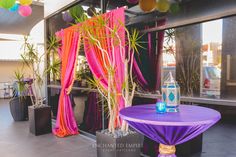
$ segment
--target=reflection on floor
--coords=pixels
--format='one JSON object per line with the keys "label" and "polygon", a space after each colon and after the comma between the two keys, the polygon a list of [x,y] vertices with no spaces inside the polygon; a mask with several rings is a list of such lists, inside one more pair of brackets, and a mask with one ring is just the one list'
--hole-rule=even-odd
{"label": "reflection on floor", "polygon": [[[14,122],[11,116],[9,111],[8,100],[0,100],[0,157],[96,157],[96,150],[94,142],[82,136],[76,136],[64,138],[58,138],[50,134],[45,135],[41,136],[35,136],[29,133],[28,128],[28,122]],[[236,122],[234,123],[222,122],[224,123],[219,123],[210,129],[204,134],[203,140],[203,151],[201,154],[197,154],[192,157],[236,157],[236,151],[235,153],[236,143]]]}

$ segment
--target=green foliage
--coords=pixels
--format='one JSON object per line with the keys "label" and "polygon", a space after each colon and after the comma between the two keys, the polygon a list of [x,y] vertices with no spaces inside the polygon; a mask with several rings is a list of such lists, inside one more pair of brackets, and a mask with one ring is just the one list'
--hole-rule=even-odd
{"label": "green foliage", "polygon": [[[48,75],[52,74],[52,77],[53,81],[57,81],[55,80],[60,78],[60,76],[61,60],[59,59],[58,52],[59,47],[61,46],[60,41],[55,35],[51,35],[48,40],[47,43],[47,55],[49,59],[48,67],[46,68],[44,72],[46,74],[50,74]],[[50,60],[51,58],[51,62],[50,64]]]}
{"label": "green foliage", "polygon": [[33,76],[34,83],[33,83],[35,98],[35,103],[33,100],[32,95],[31,98],[32,104],[36,105],[34,106],[39,106],[43,105],[42,102],[42,98],[41,91],[43,83],[43,77],[40,72],[40,65],[42,62],[45,55],[45,54],[40,55],[37,50],[35,45],[28,42],[28,38],[26,37],[24,37],[24,42],[23,47],[24,51],[21,55],[22,61],[23,59],[24,66],[26,66],[30,69]]}
{"label": "green foliage", "polygon": [[20,97],[22,93],[26,90],[26,86],[23,80],[24,78],[24,73],[20,72],[22,71],[18,69],[15,71],[14,72],[14,78],[17,82],[18,87],[17,91],[18,90]]}
{"label": "green foliage", "polygon": [[62,45],[60,45],[60,40],[54,35],[50,35],[50,36],[47,42],[47,49],[48,53],[54,52],[53,53],[57,52],[58,48]]}
{"label": "green foliage", "polygon": [[80,18],[84,13],[84,11],[81,5],[77,5],[69,9],[69,12],[72,18],[77,19],[75,18]]}
{"label": "green foliage", "polygon": [[134,51],[138,53],[139,52],[138,49],[141,48],[146,49],[141,45],[146,42],[140,41],[143,35],[140,35],[140,32],[136,29],[132,29],[131,31],[129,41],[130,39],[130,45],[131,49],[136,50]]}
{"label": "green foliage", "polygon": [[51,65],[49,65],[47,69],[45,69],[44,73],[47,74],[54,74],[52,75],[56,78],[53,80],[57,79],[61,78],[60,77],[61,70],[60,72],[61,64],[61,60],[59,59],[55,59],[57,60],[53,61]]}

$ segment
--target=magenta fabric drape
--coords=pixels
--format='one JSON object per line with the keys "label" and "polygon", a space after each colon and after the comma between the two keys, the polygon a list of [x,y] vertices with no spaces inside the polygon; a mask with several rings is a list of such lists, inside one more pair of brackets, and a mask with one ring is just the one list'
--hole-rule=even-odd
{"label": "magenta fabric drape", "polygon": [[[115,71],[116,81],[115,79],[116,85],[116,89],[118,93],[120,93],[118,100],[119,105],[119,109],[122,109],[124,106],[124,101],[121,95],[123,82],[124,82],[124,64],[123,60],[125,56],[125,49],[121,50],[119,46],[115,46],[114,42],[111,37],[108,37],[111,33],[108,28],[103,28],[105,29],[93,33],[107,38],[102,41],[100,41],[102,45],[103,48],[106,49],[109,55],[109,59],[111,60],[111,64],[114,64],[116,68]],[[84,39],[84,48],[87,60],[90,68],[95,78],[99,79],[104,88],[107,88],[108,82],[108,78],[106,69],[104,67],[104,60],[101,59],[101,53],[99,49],[95,46],[91,44],[88,40]],[[111,28],[115,28],[117,26],[121,25],[120,23],[124,24],[125,20],[124,12],[124,8],[119,8],[108,13],[101,15],[108,22],[108,26]],[[119,27],[118,29],[118,33],[121,39],[122,47],[126,46],[125,45],[125,31],[124,27]],[[96,27],[96,23],[91,22],[90,25],[92,24],[95,28]],[[112,46],[114,46],[114,50],[112,52]]]}
{"label": "magenta fabric drape", "polygon": [[61,91],[59,101],[58,111],[57,118],[56,126],[53,130],[53,132],[56,136],[61,137],[78,134],[78,128],[75,120],[71,102],[69,95],[70,92],[75,78],[75,70],[77,62],[78,48],[79,50],[80,44],[80,33],[79,33],[70,28],[71,29],[66,29],[61,31],[62,43],[62,48],[61,57],[62,61],[61,78]]}
{"label": "magenta fabric drape", "polygon": [[[148,69],[144,69],[147,70],[148,70],[152,79],[147,80],[147,76],[143,75],[141,69],[138,64],[139,60],[134,60],[133,72],[139,84],[144,90],[153,92],[154,91],[158,90],[160,88],[161,78],[161,59],[163,46],[164,36],[164,31],[160,31],[155,34],[157,35],[152,37],[153,33],[148,33],[147,35],[148,45],[147,52],[145,52],[146,57],[147,55],[148,61],[148,65],[149,63]],[[166,20],[162,20],[157,22],[157,27],[164,25]],[[158,39],[156,44],[154,43],[152,43],[156,41],[156,36],[158,37],[157,40]]]}

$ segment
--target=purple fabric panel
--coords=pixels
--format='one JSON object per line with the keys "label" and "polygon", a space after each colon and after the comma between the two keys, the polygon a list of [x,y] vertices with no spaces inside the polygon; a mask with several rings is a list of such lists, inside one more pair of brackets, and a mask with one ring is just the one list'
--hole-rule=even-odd
{"label": "purple fabric panel", "polygon": [[99,108],[99,102],[97,94],[98,93],[92,92],[88,94],[87,109],[85,120],[86,130],[90,132],[94,133],[98,130],[101,130],[102,128],[102,117],[101,108]]}
{"label": "purple fabric panel", "polygon": [[133,67],[133,71],[135,75],[140,86],[144,89],[148,89],[148,83],[145,79],[139,67],[138,66],[136,59],[134,57]]}
{"label": "purple fabric panel", "polygon": [[175,145],[183,143],[197,136],[205,131],[214,124],[221,118],[220,113],[214,110],[208,108],[196,106],[184,105],[179,105],[180,112],[176,113],[157,114],[155,110],[155,104],[151,105],[144,105],[129,107],[124,109],[120,111],[120,115],[122,119],[126,120],[129,124],[132,127],[142,134],[159,143],[167,145]]}

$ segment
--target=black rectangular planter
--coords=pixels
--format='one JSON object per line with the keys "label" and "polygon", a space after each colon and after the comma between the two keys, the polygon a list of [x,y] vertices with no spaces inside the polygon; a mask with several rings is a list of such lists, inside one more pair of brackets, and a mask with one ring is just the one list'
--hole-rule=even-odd
{"label": "black rectangular planter", "polygon": [[52,128],[51,125],[51,108],[48,106],[37,108],[32,107],[34,106],[30,106],[29,108],[28,106],[29,118],[29,128],[31,133],[36,135],[36,136],[45,134],[50,133],[51,133]]}
{"label": "black rectangular planter", "polygon": [[112,137],[106,134],[100,132],[96,132],[97,150],[97,157],[139,157],[140,155],[142,144],[141,135],[137,133],[131,134],[128,135],[123,137],[117,138]]}

